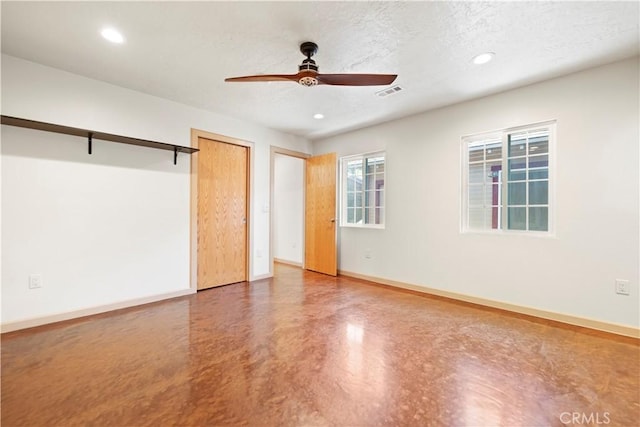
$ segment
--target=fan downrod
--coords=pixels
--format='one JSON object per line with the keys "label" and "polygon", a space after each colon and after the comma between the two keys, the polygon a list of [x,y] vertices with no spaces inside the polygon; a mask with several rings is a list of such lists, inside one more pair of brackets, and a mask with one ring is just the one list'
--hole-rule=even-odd
{"label": "fan downrod", "polygon": [[317,44],[316,44],[312,42],[305,42],[300,45],[300,49],[301,53],[307,57],[307,59],[309,59],[314,55],[317,53],[318,48]]}

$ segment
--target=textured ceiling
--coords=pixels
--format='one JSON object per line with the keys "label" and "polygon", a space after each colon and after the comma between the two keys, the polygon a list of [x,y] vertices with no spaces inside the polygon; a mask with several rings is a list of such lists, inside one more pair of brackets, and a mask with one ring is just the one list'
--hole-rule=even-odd
{"label": "textured ceiling", "polygon": [[[211,111],[256,122],[269,127],[315,139],[527,84],[639,54],[639,2],[230,2],[2,2],[2,49],[4,53]],[[289,82],[257,83],[224,83],[225,77],[255,74],[293,74],[303,58],[298,49],[300,43],[309,40],[320,45],[315,60],[323,73],[397,73],[402,92],[383,98],[373,94],[384,87],[321,86],[308,88]],[[108,25],[121,29],[127,41],[122,45],[112,45],[100,38],[99,30]],[[480,67],[471,63],[472,56],[487,51],[496,52],[495,60]],[[326,118],[316,121],[311,116],[320,111]]]}

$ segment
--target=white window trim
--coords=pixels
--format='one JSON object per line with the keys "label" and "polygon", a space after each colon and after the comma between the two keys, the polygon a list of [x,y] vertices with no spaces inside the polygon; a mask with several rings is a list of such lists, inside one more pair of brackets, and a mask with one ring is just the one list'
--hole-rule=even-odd
{"label": "white window trim", "polygon": [[[387,184],[387,158],[386,151],[382,150],[350,155],[340,157],[339,180],[340,184],[340,219],[339,223],[340,227],[351,228],[385,229],[385,227],[387,216],[387,206],[386,202],[387,198],[387,192],[386,188]],[[382,224],[365,224],[364,222],[360,224],[350,223],[346,223],[346,203],[347,193],[344,186],[347,184],[344,182],[345,176],[344,165],[348,160],[356,158],[362,158],[380,156],[380,155],[384,156],[384,169],[383,173],[385,186],[384,195],[384,203],[382,207],[384,211],[384,219]]]}
{"label": "white window trim", "polygon": [[[556,238],[556,151],[557,139],[556,134],[557,120],[552,119],[504,129],[469,135],[461,136],[461,181],[459,185],[461,201],[460,230],[461,234],[498,235]],[[549,145],[548,152],[549,156],[548,218],[548,231],[520,230],[510,230],[504,227],[498,230],[490,229],[471,229],[467,227],[468,221],[468,149],[469,143],[498,138],[502,140],[503,151],[508,147],[508,135],[522,131],[535,129],[537,127],[546,127],[549,131]],[[506,219],[507,206],[506,197],[502,197],[504,201],[501,211],[502,217]],[[505,151],[503,157],[503,163],[508,156]],[[503,184],[503,195],[507,186]]]}

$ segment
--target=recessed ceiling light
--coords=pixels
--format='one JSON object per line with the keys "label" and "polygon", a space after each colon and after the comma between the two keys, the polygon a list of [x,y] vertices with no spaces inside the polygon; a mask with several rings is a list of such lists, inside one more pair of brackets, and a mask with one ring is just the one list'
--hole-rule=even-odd
{"label": "recessed ceiling light", "polygon": [[113,43],[121,44],[124,42],[124,38],[122,34],[117,30],[113,28],[104,28],[101,32],[102,37],[109,41]]}
{"label": "recessed ceiling light", "polygon": [[316,119],[323,119],[324,117],[324,115],[320,113],[315,113],[317,114],[314,114],[313,118]]}
{"label": "recessed ceiling light", "polygon": [[478,55],[473,58],[473,63],[477,65],[479,65],[487,63],[491,61],[495,55],[495,53],[491,52],[486,52],[488,53],[483,53]]}

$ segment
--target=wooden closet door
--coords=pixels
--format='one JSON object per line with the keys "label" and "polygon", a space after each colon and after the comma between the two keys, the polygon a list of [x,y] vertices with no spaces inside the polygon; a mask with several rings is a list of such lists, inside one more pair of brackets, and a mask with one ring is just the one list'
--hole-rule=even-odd
{"label": "wooden closet door", "polygon": [[247,280],[247,189],[248,147],[216,141],[199,137],[198,170],[198,286],[198,290]]}

